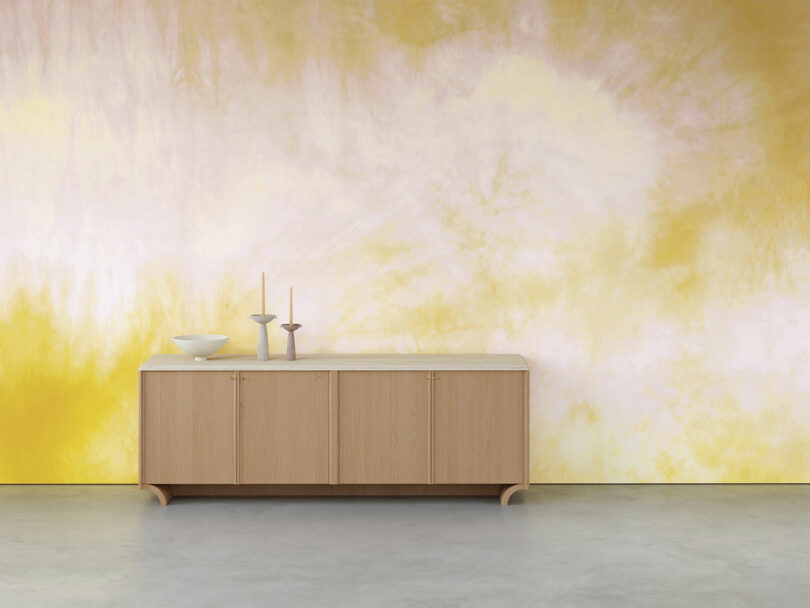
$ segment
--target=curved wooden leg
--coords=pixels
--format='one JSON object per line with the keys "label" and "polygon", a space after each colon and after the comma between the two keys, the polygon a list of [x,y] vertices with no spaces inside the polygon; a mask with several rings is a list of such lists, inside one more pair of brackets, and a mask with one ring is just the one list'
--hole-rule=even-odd
{"label": "curved wooden leg", "polygon": [[500,493],[500,501],[502,506],[507,506],[512,495],[516,492],[520,490],[528,490],[530,484],[516,484],[514,485],[503,486]]}
{"label": "curved wooden leg", "polygon": [[174,496],[170,485],[159,485],[143,484],[143,487],[152,491],[158,498],[161,506],[167,506]]}

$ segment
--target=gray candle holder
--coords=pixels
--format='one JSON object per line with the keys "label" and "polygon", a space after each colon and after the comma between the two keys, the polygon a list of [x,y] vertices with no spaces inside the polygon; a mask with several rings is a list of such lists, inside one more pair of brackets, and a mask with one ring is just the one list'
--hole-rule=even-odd
{"label": "gray candle holder", "polygon": [[287,331],[288,331],[288,335],[286,356],[286,360],[292,361],[296,360],[296,353],[294,336],[294,332],[301,327],[301,324],[282,324],[281,327]]}
{"label": "gray candle holder", "polygon": [[269,350],[267,329],[266,325],[274,319],[276,318],[276,315],[270,314],[260,315],[262,314],[254,314],[249,317],[260,325],[259,330],[257,350],[257,360],[264,361],[269,360]]}

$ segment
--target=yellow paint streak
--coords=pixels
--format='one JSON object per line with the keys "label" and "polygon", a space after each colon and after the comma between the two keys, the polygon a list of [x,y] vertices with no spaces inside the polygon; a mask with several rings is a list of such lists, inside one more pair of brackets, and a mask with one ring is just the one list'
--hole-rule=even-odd
{"label": "yellow paint streak", "polygon": [[6,137],[25,138],[30,142],[41,147],[63,146],[67,140],[68,130],[68,122],[70,111],[65,101],[54,97],[45,97],[41,95],[34,94],[27,97],[10,100],[0,106],[0,130]]}
{"label": "yellow paint streak", "polygon": [[[806,472],[810,467],[810,440],[804,427],[795,423],[794,418],[802,411],[802,403],[794,399],[780,398],[769,400],[767,406],[755,412],[746,412],[736,402],[729,398],[704,404],[705,411],[689,420],[685,430],[686,444],[700,467],[708,471],[707,476],[700,481],[727,483],[757,483],[766,480],[771,483],[802,483],[805,479]],[[671,471],[671,481],[684,479],[684,470]]]}
{"label": "yellow paint streak", "polygon": [[[77,328],[64,327],[65,320],[47,293],[19,290],[6,305],[6,313],[0,321],[0,383],[3,388],[0,398],[0,478],[6,483],[78,483],[133,482],[137,480],[137,419],[136,415],[137,369],[144,347],[143,342],[128,345],[128,350],[110,359],[96,351],[91,341],[101,338],[88,322]],[[136,336],[138,340],[149,339],[154,335]]]}
{"label": "yellow paint streak", "polygon": [[408,2],[391,2],[387,0],[375,0],[374,5],[374,12],[381,30],[391,35],[396,41],[407,46],[424,47],[461,34],[471,30],[502,32],[506,30],[512,10],[509,2],[491,2],[487,0],[412,0]]}
{"label": "yellow paint streak", "polygon": [[700,359],[687,357],[671,366],[680,390],[680,398],[669,406],[679,427],[677,440],[660,449],[656,461],[661,480],[666,482],[741,483],[792,483],[803,482],[810,463],[810,437],[807,432],[808,422],[802,399],[786,385],[778,387],[766,377],[745,379],[746,384],[753,382],[759,385],[755,405],[741,403],[725,380],[708,371]]}
{"label": "yellow paint streak", "polygon": [[[58,304],[60,297],[42,289],[17,288],[3,303],[4,313],[0,319],[0,480],[5,483],[129,483],[137,481],[137,367],[155,352],[178,352],[170,337],[189,330],[228,332],[233,341],[221,353],[255,351],[255,329],[245,314],[259,298],[258,288],[247,294],[236,287],[233,277],[223,277],[207,306],[193,303],[178,275],[155,275],[143,280],[136,308],[120,305],[122,312],[108,328],[100,325],[94,316],[92,302],[88,300],[85,314],[71,320]],[[273,332],[270,343],[275,353],[281,350],[282,339]]]}

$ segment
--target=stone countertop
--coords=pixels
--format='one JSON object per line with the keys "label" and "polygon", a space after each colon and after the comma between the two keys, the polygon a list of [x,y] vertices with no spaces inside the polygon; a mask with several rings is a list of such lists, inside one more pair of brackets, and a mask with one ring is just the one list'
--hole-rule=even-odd
{"label": "stone countertop", "polygon": [[214,355],[203,361],[195,361],[192,356],[181,354],[157,354],[141,365],[138,371],[292,371],[332,370],[341,371],[385,371],[389,370],[408,371],[529,371],[523,356],[511,354],[334,354],[302,355],[295,361],[286,361],[283,354],[272,356],[269,361],[257,361],[254,355],[240,355],[226,354]]}

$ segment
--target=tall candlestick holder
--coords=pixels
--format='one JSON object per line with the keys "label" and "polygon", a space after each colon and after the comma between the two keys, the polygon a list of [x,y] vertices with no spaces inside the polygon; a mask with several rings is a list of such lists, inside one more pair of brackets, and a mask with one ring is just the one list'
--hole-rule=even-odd
{"label": "tall candlestick holder", "polygon": [[301,327],[301,324],[283,324],[280,326],[288,332],[288,337],[286,355],[286,360],[292,361],[296,360],[296,352],[295,345],[294,332]]}
{"label": "tall candlestick holder", "polygon": [[257,350],[257,360],[264,361],[269,360],[269,348],[268,339],[267,324],[277,317],[276,315],[270,314],[254,314],[249,317],[260,325],[259,330]]}

